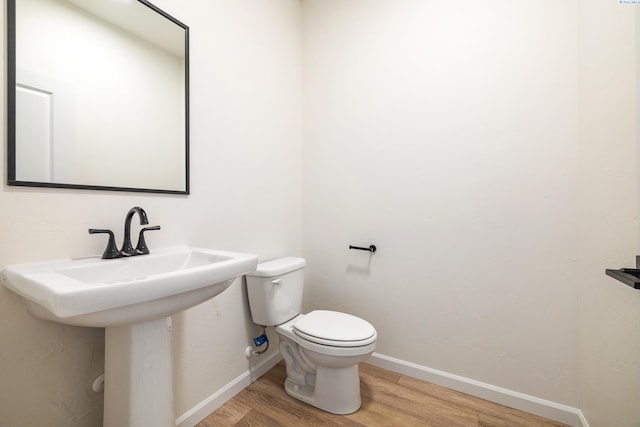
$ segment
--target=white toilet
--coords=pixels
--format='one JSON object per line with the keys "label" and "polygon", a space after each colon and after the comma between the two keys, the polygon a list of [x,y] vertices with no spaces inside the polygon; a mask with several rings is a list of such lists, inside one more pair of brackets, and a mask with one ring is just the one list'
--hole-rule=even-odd
{"label": "white toilet", "polygon": [[279,349],[285,361],[287,373],[285,388],[288,395],[333,414],[348,414],[357,411],[361,404],[358,364],[368,358],[375,350],[377,334],[373,326],[365,320],[348,314],[332,311],[318,310],[305,314],[300,314],[303,293],[305,260],[301,258],[287,257],[258,264],[257,270],[246,275],[249,302],[253,321],[260,326],[274,326],[280,341]]}

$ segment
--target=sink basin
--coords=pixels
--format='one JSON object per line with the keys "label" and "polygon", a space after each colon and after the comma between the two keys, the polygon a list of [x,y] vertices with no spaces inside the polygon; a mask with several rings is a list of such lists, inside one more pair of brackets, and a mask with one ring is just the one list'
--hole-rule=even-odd
{"label": "sink basin", "polygon": [[101,327],[139,323],[168,316],[208,300],[226,289],[235,278],[255,269],[257,264],[257,255],[182,246],[158,250],[148,255],[106,260],[97,257],[77,259],[69,259],[13,265],[5,268],[3,274],[4,285],[25,298],[29,310],[34,317],[71,325]]}

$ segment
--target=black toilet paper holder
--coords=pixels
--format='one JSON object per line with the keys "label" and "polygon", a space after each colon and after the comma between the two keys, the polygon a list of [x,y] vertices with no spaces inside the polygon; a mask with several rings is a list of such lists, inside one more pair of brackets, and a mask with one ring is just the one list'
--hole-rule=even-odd
{"label": "black toilet paper holder", "polygon": [[376,252],[377,249],[375,245],[371,245],[368,247],[363,247],[351,245],[349,245],[349,249],[361,250],[366,251],[373,253]]}

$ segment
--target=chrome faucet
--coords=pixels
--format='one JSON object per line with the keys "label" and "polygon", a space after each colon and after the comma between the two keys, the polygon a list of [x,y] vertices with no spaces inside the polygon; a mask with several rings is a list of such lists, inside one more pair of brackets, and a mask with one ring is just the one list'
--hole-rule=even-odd
{"label": "chrome faucet", "polygon": [[138,207],[132,207],[128,212],[126,216],[124,228],[124,238],[122,246],[120,253],[121,256],[132,256],[137,255],[132,245],[131,240],[131,222],[134,214],[137,213],[140,218],[140,225],[147,225],[148,221],[146,213],[142,208]]}

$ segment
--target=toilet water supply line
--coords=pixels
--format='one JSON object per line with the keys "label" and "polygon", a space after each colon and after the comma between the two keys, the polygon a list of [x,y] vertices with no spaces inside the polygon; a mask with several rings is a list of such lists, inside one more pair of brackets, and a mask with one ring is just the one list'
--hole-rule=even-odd
{"label": "toilet water supply line", "polygon": [[266,334],[266,326],[262,326],[262,334],[254,338],[253,339],[253,340],[255,347],[260,347],[266,344],[265,348],[260,350],[256,350],[250,351],[249,355],[261,355],[265,353],[269,348],[269,342],[268,338]]}

